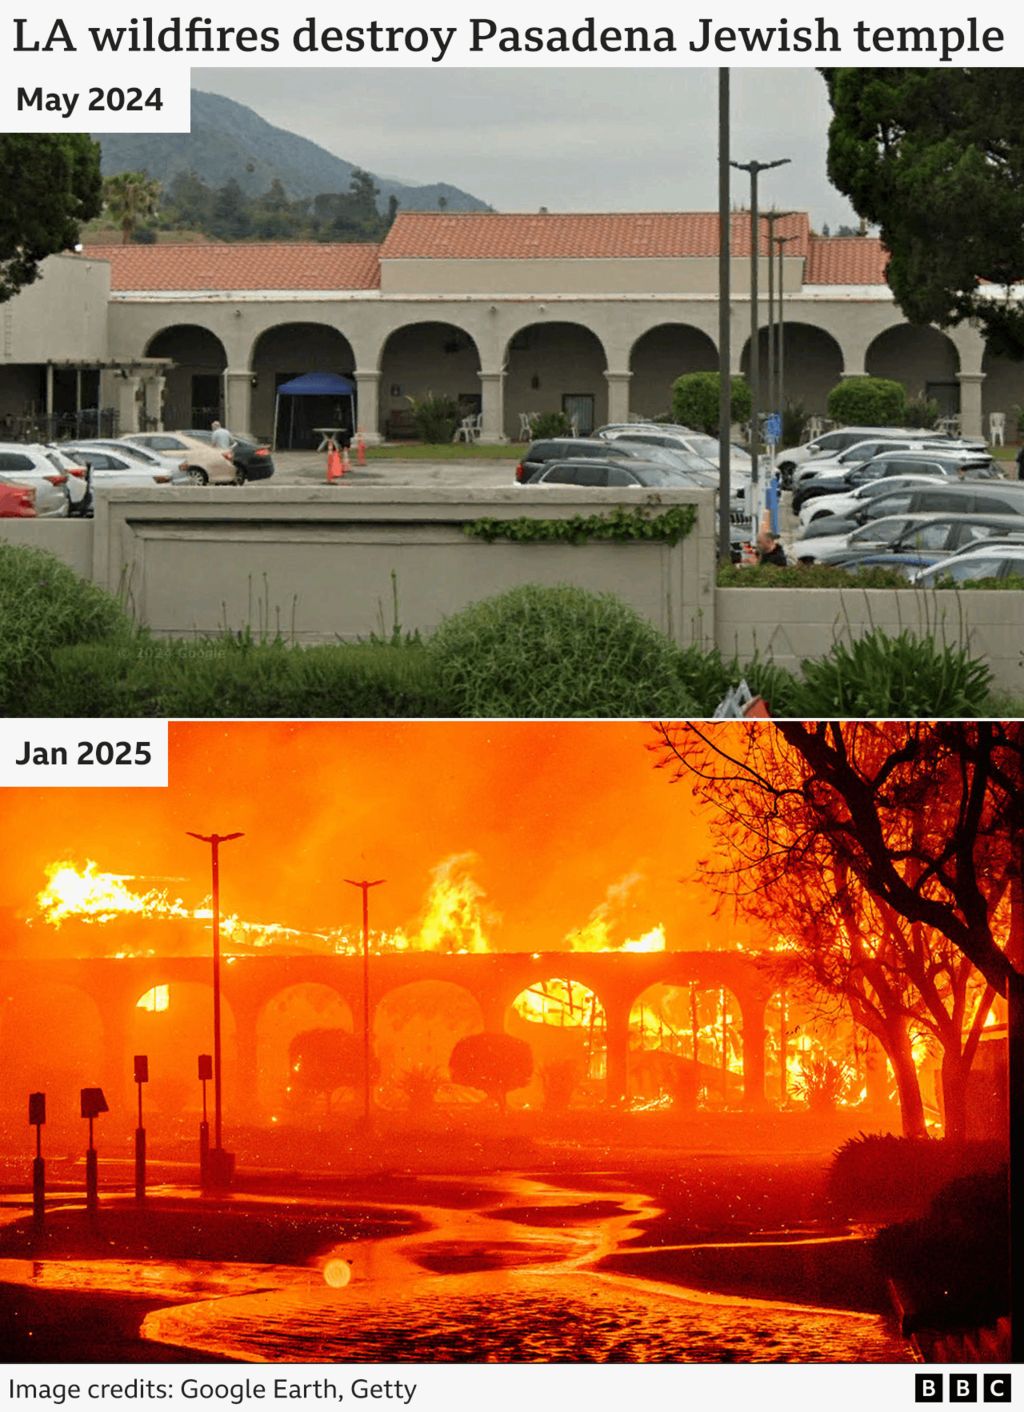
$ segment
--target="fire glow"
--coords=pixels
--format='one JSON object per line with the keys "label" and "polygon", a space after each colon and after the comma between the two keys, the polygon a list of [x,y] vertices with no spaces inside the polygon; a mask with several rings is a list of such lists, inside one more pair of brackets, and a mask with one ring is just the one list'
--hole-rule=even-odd
{"label": "fire glow", "polygon": [[[46,885],[35,897],[40,918],[57,930],[67,923],[102,926],[125,918],[210,923],[212,915],[209,897],[193,908],[165,889],[136,887],[143,879],[101,870],[92,859],[81,866],[63,859],[46,866]],[[432,869],[419,920],[409,929],[371,931],[370,949],[378,954],[413,951],[484,955],[495,950],[491,938],[502,918],[487,907],[485,892],[472,875],[473,853],[464,853],[444,859]],[[247,921],[234,914],[221,917],[221,935],[227,945],[241,951],[279,945],[295,950],[355,954],[362,944],[358,933],[341,928],[303,931],[282,924]],[[609,952],[652,953],[667,950],[665,927],[661,922],[616,944],[615,899],[638,886],[640,879],[635,875],[612,886],[583,926],[568,933],[559,948],[577,952]],[[131,951],[118,947],[117,956],[153,954],[140,948]]]}

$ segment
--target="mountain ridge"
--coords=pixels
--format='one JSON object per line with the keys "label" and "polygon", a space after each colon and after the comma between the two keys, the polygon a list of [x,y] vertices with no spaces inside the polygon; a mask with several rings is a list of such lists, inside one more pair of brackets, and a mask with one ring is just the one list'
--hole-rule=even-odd
{"label": "mountain ridge", "polygon": [[[103,176],[122,171],[145,171],[165,188],[179,172],[193,171],[206,185],[217,187],[234,178],[248,197],[261,195],[277,178],[292,199],[305,199],[327,192],[345,192],[358,165],[338,157],[310,140],[269,123],[245,105],[220,95],[192,90],[192,129],[191,133],[151,134],[94,133],[101,146]],[[416,185],[371,173],[380,192],[379,205],[383,212],[393,194],[404,211],[439,209],[439,201],[450,211],[491,210],[485,202],[449,183]]]}

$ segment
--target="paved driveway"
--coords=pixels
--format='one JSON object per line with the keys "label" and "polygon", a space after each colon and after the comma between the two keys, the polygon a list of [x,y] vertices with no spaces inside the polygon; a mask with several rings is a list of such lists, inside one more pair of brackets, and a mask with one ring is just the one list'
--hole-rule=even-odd
{"label": "paved driveway", "polygon": [[[392,487],[403,486],[456,488],[461,487],[491,488],[515,485],[515,461],[511,459],[452,461],[411,461],[374,460],[370,451],[366,467],[353,466],[351,472],[337,485],[341,494],[347,485]],[[270,485],[301,485],[324,484],[326,477],[326,457],[304,452],[280,452],[275,454],[275,474]]]}

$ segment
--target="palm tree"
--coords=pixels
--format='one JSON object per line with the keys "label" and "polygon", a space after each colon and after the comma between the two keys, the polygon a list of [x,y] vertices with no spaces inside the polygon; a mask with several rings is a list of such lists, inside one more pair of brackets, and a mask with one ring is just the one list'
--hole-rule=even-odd
{"label": "palm tree", "polygon": [[103,193],[105,207],[120,226],[122,233],[122,243],[131,243],[140,222],[155,215],[161,190],[160,184],[142,172],[125,171],[108,177],[104,180]]}

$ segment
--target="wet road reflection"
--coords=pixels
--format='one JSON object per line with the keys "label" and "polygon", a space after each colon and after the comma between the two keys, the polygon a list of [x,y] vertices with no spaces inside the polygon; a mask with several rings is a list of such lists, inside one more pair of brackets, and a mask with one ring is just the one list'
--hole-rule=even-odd
{"label": "wet road reflection", "polygon": [[[262,1278],[263,1292],[218,1295],[150,1313],[142,1326],[145,1338],[201,1352],[252,1361],[475,1361],[909,1362],[906,1347],[880,1316],[702,1292],[594,1270],[595,1264],[638,1233],[638,1224],[659,1212],[652,1200],[635,1192],[575,1191],[508,1174],[479,1183],[493,1192],[493,1200],[474,1210],[432,1203],[413,1208],[430,1230],[338,1246],[297,1279]],[[351,1282],[337,1289],[324,1282],[323,1267],[340,1260],[351,1262]],[[438,1200],[439,1179],[433,1178],[432,1198]]]}

